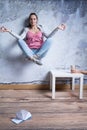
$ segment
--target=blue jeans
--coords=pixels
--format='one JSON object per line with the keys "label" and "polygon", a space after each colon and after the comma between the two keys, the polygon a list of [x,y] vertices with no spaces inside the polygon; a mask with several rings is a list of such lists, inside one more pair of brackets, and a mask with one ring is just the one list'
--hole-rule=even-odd
{"label": "blue jeans", "polygon": [[47,38],[49,39],[46,39],[41,48],[37,49],[33,49],[29,48],[29,47],[24,40],[20,39],[18,40],[18,44],[24,53],[27,57],[31,58],[34,56],[32,55],[37,55],[40,59],[45,56],[48,51],[50,47],[52,42],[51,39],[52,38]]}

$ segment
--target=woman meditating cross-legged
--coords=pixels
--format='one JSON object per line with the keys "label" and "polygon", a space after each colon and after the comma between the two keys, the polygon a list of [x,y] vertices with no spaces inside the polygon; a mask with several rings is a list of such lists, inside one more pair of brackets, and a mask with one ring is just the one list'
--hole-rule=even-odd
{"label": "woman meditating cross-legged", "polygon": [[[29,23],[28,27],[25,27],[23,33],[20,35],[18,35],[12,31],[4,27],[4,26],[0,28],[0,31],[3,32],[8,32],[18,40],[18,44],[27,57],[31,60],[39,65],[43,65],[42,64],[40,60],[41,58],[45,56],[45,55],[48,51],[52,42],[51,41],[51,37],[59,30],[57,29],[63,30],[65,29],[65,25],[63,24],[62,24],[57,27],[48,35],[43,31],[42,26],[39,26],[38,23],[38,15],[37,17],[36,13],[31,13],[29,16]],[[44,38],[45,36],[46,40],[44,42]]]}

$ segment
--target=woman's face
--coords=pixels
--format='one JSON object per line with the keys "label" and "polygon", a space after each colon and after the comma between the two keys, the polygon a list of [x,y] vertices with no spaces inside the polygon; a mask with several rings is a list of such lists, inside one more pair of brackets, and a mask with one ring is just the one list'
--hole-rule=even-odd
{"label": "woman's face", "polygon": [[37,17],[35,15],[31,15],[30,20],[31,21],[29,21],[31,26],[33,26],[37,25],[37,21],[38,21]]}

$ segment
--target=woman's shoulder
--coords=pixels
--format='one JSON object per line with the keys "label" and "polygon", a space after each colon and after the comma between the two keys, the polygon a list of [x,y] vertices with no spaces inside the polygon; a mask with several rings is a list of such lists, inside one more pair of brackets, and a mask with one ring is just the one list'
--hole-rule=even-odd
{"label": "woman's shoulder", "polygon": [[[43,26],[42,25],[38,25],[38,28],[42,31],[43,30]],[[29,31],[29,27],[24,27],[25,32],[26,31]]]}
{"label": "woman's shoulder", "polygon": [[[42,25],[38,25],[38,27],[41,31],[43,34],[44,30]],[[29,27],[24,27],[24,31],[27,33],[29,31]]]}
{"label": "woman's shoulder", "polygon": [[29,27],[24,27],[25,32],[26,31],[29,31]]}
{"label": "woman's shoulder", "polygon": [[38,27],[43,33],[44,30],[42,25],[38,25]]}
{"label": "woman's shoulder", "polygon": [[40,23],[38,26],[39,28],[43,28],[43,27]]}

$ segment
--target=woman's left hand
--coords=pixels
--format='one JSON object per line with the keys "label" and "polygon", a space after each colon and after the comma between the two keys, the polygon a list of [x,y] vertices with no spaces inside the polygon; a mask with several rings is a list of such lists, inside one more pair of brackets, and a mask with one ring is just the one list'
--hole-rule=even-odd
{"label": "woman's left hand", "polygon": [[66,26],[63,24],[62,24],[58,26],[58,29],[63,30],[65,30]]}
{"label": "woman's left hand", "polygon": [[1,27],[0,28],[0,32],[10,32],[8,29],[3,26]]}

